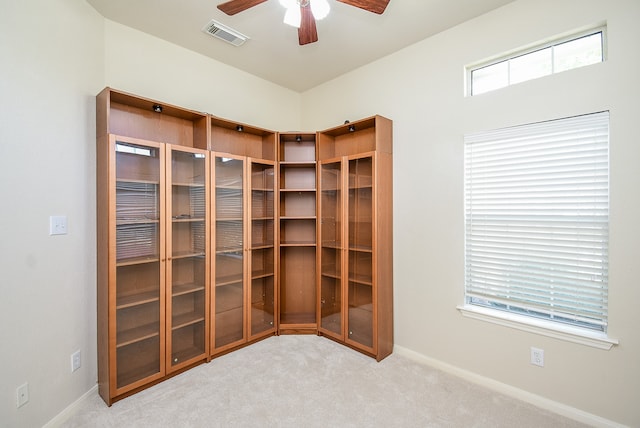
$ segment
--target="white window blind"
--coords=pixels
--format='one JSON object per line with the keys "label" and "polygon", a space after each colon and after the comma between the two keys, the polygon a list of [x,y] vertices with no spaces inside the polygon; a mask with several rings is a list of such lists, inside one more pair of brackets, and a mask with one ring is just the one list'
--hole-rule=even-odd
{"label": "white window blind", "polygon": [[607,320],[609,187],[609,112],[593,114],[467,135],[465,140],[465,290],[467,303],[531,316],[606,332]]}

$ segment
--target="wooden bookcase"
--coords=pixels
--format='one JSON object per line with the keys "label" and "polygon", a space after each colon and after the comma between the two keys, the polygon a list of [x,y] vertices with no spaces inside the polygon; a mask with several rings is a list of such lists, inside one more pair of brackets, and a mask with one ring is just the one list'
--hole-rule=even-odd
{"label": "wooden bookcase", "polygon": [[[208,158],[208,116],[106,88],[97,97],[97,249],[98,379],[100,396],[109,404],[182,369],[206,360],[208,319],[206,309],[208,276],[206,243],[208,239],[206,200],[185,209],[199,195],[205,195],[208,185],[206,161],[194,165],[194,156]],[[181,212],[192,217],[174,218]]]}
{"label": "wooden bookcase", "polygon": [[316,134],[292,133],[280,133],[279,138],[278,161],[280,178],[279,195],[279,271],[280,275],[279,290],[279,333],[317,333],[316,299],[317,232],[316,211],[317,201],[316,156]]}
{"label": "wooden bookcase", "polygon": [[216,256],[212,258],[211,329],[211,356],[219,355],[256,340],[276,333],[276,289],[277,285],[276,258],[276,213],[275,198],[277,179],[275,163],[276,133],[270,131],[211,117],[211,141],[213,182],[212,191],[213,235],[211,252]]}
{"label": "wooden bookcase", "polygon": [[320,219],[318,277],[318,295],[319,333],[332,338],[372,356],[379,361],[391,353],[393,346],[393,304],[392,167],[392,122],[381,115],[322,131],[318,135],[319,173],[319,215]]}
{"label": "wooden bookcase", "polygon": [[392,236],[392,121],[377,116],[315,133],[278,133],[106,88],[97,97],[97,308],[99,393],[107,405],[212,358],[275,334],[320,334],[380,360],[391,353],[393,345]]}

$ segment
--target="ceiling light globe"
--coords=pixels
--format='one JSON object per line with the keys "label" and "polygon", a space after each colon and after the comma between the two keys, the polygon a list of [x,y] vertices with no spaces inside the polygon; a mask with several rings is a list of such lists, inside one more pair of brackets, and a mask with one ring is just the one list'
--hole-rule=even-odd
{"label": "ceiling light globe", "polygon": [[330,10],[330,6],[327,0],[310,0],[310,5],[313,15],[316,20],[320,20],[324,18],[328,15]]}
{"label": "ceiling light globe", "polygon": [[296,0],[279,0],[280,4],[284,7],[288,9],[289,8],[296,5]]}
{"label": "ceiling light globe", "polygon": [[288,7],[284,17],[284,23],[293,27],[300,28],[301,22],[301,14],[300,7],[296,6],[292,7]]}

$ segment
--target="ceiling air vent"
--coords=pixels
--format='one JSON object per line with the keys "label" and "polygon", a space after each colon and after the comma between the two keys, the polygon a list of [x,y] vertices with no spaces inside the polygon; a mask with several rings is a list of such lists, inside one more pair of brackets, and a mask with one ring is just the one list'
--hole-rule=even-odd
{"label": "ceiling air vent", "polygon": [[250,38],[214,20],[212,20],[203,27],[202,31],[214,37],[218,38],[234,45],[235,46],[239,46],[245,43],[245,41]]}

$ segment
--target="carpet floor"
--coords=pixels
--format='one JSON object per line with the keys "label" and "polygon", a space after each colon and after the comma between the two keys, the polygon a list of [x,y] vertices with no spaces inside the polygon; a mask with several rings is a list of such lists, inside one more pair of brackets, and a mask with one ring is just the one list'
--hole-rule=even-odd
{"label": "carpet floor", "polygon": [[273,337],[218,358],[107,407],[96,392],[81,405],[62,426],[70,428],[79,427],[272,427],[276,428],[381,427],[585,427],[580,423],[503,395],[395,354],[378,363],[372,359],[320,336],[291,336]]}

